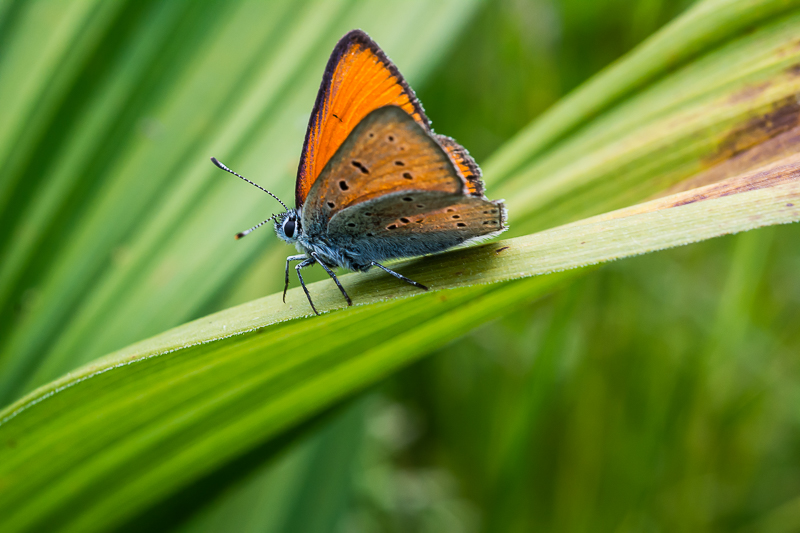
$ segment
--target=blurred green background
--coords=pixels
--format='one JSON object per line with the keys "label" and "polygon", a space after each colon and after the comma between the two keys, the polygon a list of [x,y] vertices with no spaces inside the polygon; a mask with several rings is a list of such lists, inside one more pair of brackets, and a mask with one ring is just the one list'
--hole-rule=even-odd
{"label": "blurred green background", "polygon": [[[799,227],[795,225],[761,230],[606,265],[547,298],[484,325],[337,410],[318,429],[212,501],[204,502],[173,527],[183,531],[479,532],[800,531],[800,278]],[[190,319],[280,290],[283,258],[290,252],[267,230],[226,248],[177,248],[176,243],[222,240],[260,220],[258,213],[273,208],[245,187],[205,168],[211,154],[288,199],[313,91],[292,92],[293,84],[315,87],[330,46],[352,25],[371,33],[409,78],[437,131],[458,139],[480,163],[539,114],[685,10],[691,2],[680,0],[488,0],[444,3],[422,39],[408,44],[401,29],[420,23],[421,1],[390,12],[373,4],[275,6],[261,36],[228,35],[229,48],[214,51],[208,64],[196,64],[187,50],[212,46],[206,36],[232,17],[222,2],[129,2],[106,8],[106,30],[83,59],[79,76],[37,96],[31,107],[53,106],[49,120],[61,127],[32,133],[23,160],[11,160],[0,196],[0,250],[4,268],[0,273],[0,363],[3,403],[97,356]],[[241,93],[219,93],[211,110],[176,107],[173,102],[193,95],[167,93],[170,77],[199,77],[192,90],[213,90],[215,76],[235,76]],[[22,1],[0,3],[0,60],[24,46],[15,32],[30,13]],[[208,279],[181,266],[187,253],[209,255],[195,264],[225,264]],[[90,236],[107,243],[94,261],[67,246]],[[182,144],[156,149],[176,126],[199,133]],[[223,227],[203,225],[204,215],[223,206],[231,212]],[[72,262],[82,275],[60,294],[65,274],[53,266]],[[268,101],[238,110],[231,101],[261,95]],[[36,310],[49,290],[62,309]],[[80,150],[82,130],[104,140]],[[50,208],[42,222],[22,227],[18,222]],[[107,175],[127,175],[126,187],[115,190]],[[63,194],[50,204],[40,200],[61,183]],[[75,181],[67,186],[57,169],[71,166]],[[171,240],[170,223],[195,241]],[[291,59],[300,44],[322,52]],[[234,16],[259,17],[258,2]],[[128,203],[102,203],[103,197],[130,195]],[[297,72],[281,63],[284,59],[309,63]],[[107,317],[108,329],[97,333],[97,316]],[[264,55],[272,55],[268,68],[259,70]],[[83,227],[89,211],[98,223]],[[0,85],[12,83],[9,68]],[[123,311],[107,302],[125,301]],[[162,109],[177,109],[165,120]]]}

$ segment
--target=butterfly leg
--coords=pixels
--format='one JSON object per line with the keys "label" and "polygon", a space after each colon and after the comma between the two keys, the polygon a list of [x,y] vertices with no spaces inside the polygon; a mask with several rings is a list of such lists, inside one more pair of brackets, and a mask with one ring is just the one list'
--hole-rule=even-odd
{"label": "butterfly leg", "polygon": [[289,267],[291,261],[304,261],[308,259],[306,255],[295,255],[287,257],[286,261],[285,272],[285,284],[283,294],[283,303],[285,303],[285,298],[288,287],[289,281]]}
{"label": "butterfly leg", "polygon": [[304,281],[300,272],[301,269],[312,265],[316,262],[314,258],[307,258],[301,263],[295,266],[298,278],[310,304],[312,309],[317,316],[319,313],[316,309],[310,296],[309,292],[306,287]]}
{"label": "butterfly leg", "polygon": [[370,262],[370,266],[376,266],[388,273],[399,279],[404,281],[412,285],[427,291],[429,288],[400,274],[391,270],[388,268],[374,261]]}
{"label": "butterfly leg", "polygon": [[348,306],[352,306],[352,302],[349,296],[341,284],[333,271],[321,261],[317,253],[315,252],[311,252],[311,256],[323,267],[328,274],[334,281],[344,297],[348,305]]}

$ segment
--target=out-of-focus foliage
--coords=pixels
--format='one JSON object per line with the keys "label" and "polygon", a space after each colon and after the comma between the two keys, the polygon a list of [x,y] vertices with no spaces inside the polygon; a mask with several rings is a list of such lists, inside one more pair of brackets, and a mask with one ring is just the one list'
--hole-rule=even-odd
{"label": "out-of-focus foliage", "polygon": [[433,116],[435,128],[462,141],[480,161],[484,161],[502,144],[516,134],[535,117],[554,104],[562,97],[628,51],[691,4],[691,0],[604,0],[593,2],[578,0],[495,0],[487,3],[460,37],[453,50],[418,93]]}
{"label": "out-of-focus foliage", "polygon": [[[608,266],[538,305],[531,305],[474,332],[389,382],[380,392],[345,408],[266,466],[254,456],[243,480],[212,500],[167,502],[158,512],[181,511],[184,531],[487,531],[794,530],[799,525],[795,418],[792,409],[798,339],[797,227],[787,227],[748,234]],[[14,209],[42,216],[9,240],[20,263],[1,265],[0,286],[12,294],[0,332],[5,393],[8,399],[89,359],[187,319],[277,289],[284,248],[273,247],[243,275],[237,270],[258,252],[224,243],[232,228],[219,226],[220,212],[229,212],[234,230],[246,227],[263,209],[262,199],[204,167],[208,149],[287,196],[307,110],[328,49],[320,46],[353,25],[363,25],[388,50],[418,90],[438,132],[455,136],[483,161],[540,112],[683,10],[688,3],[658,0],[487,1],[476,13],[464,6],[427,11],[424,3],[391,12],[370,3],[247,4],[233,12],[223,3],[74,4],[66,13],[72,22],[34,66],[47,73],[47,59],[61,65],[42,93],[20,108],[45,110],[64,109],[52,122],[74,126],[44,134],[33,120],[7,173],[18,185],[43,174],[51,179],[32,188],[16,185],[3,216],[15,217]],[[101,67],[111,64],[103,54],[125,54],[125,29],[144,50],[127,50],[143,63],[120,61],[136,84],[104,87]],[[122,190],[90,189],[119,179],[115,164],[124,169],[128,191],[148,190],[131,203]],[[242,55],[235,64],[192,64],[194,49],[217,50],[196,57],[227,59],[234,50]],[[59,198],[45,182],[67,187],[84,167],[94,176]],[[185,129],[194,133],[175,155],[162,140]],[[3,10],[3,29],[24,18],[23,2]],[[124,145],[134,123],[140,136],[119,163],[112,144]],[[38,154],[74,143],[53,153],[84,154],[68,164]],[[231,75],[228,89],[206,96],[211,78]],[[197,99],[216,97],[215,106],[198,117]],[[77,216],[96,200],[95,226]],[[247,22],[269,20],[275,31],[255,32]],[[55,299],[62,308],[37,308],[43,294]],[[183,259],[207,242],[206,258]],[[58,216],[44,217],[50,201],[58,203]],[[33,281],[53,279],[49,294]],[[128,223],[122,228],[106,227],[109,219]],[[170,76],[185,76],[186,81],[171,86]],[[59,285],[72,274],[77,285]],[[77,117],[89,123],[74,129]]]}

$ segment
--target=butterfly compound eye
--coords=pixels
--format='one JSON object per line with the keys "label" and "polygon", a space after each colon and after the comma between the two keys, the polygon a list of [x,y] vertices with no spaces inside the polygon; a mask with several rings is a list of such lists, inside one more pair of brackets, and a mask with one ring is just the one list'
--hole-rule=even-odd
{"label": "butterfly compound eye", "polygon": [[283,230],[286,237],[291,238],[294,236],[296,224],[295,220],[288,218],[284,221]]}

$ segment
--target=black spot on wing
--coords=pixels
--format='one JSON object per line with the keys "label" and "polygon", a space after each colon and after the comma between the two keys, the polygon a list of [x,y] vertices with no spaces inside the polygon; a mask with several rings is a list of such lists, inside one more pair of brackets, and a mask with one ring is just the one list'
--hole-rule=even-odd
{"label": "black spot on wing", "polygon": [[351,162],[353,166],[357,168],[364,174],[369,174],[369,171],[365,165],[364,165],[360,162],[356,160],[354,160]]}

